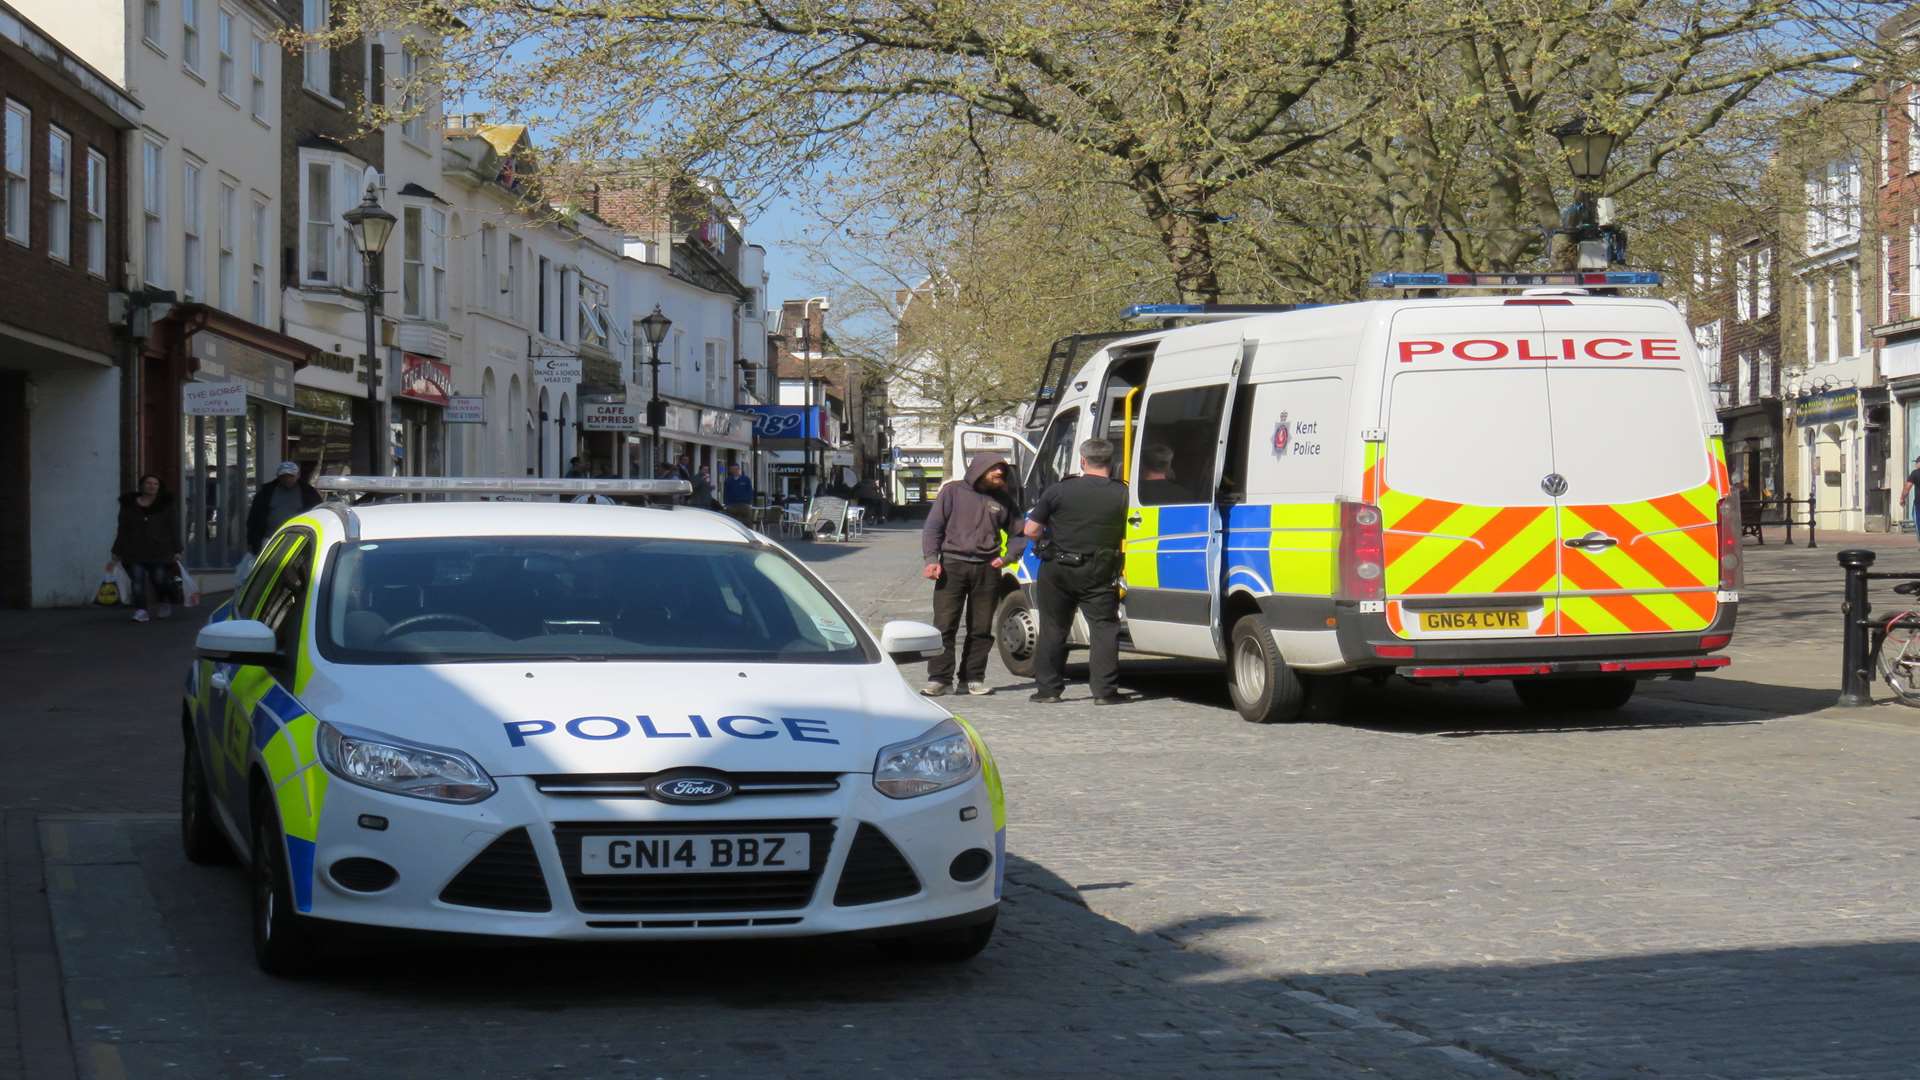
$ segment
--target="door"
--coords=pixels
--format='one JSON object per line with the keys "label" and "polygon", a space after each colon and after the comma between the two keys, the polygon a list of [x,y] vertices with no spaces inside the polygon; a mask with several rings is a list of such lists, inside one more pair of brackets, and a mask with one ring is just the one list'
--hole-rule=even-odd
{"label": "door", "polygon": [[[249,814],[247,773],[251,750],[260,749],[275,779],[295,772],[290,741],[278,737],[283,727],[305,714],[294,696],[302,646],[301,635],[315,545],[313,534],[304,529],[291,529],[280,535],[248,582],[245,599],[252,602],[237,616],[258,619],[276,632],[278,659],[272,664],[230,665],[225,718],[226,790],[215,794],[235,823],[246,823]],[[277,792],[283,803],[294,793]]]}
{"label": "door", "polygon": [[1721,440],[1710,432],[1713,416],[1686,333],[1668,308],[1650,305],[1643,309],[1611,305],[1541,308],[1548,342],[1571,359],[1554,363],[1548,373],[1555,465],[1566,486],[1559,503],[1561,575],[1555,633],[1563,636],[1683,632],[1705,629],[1716,615],[1719,575],[1718,504],[1728,485]]}
{"label": "door", "polygon": [[1381,510],[1385,532],[1386,621],[1403,638],[1511,637],[1554,632],[1550,617],[1559,569],[1554,444],[1549,406],[1548,360],[1538,307],[1497,304],[1404,309],[1395,316],[1387,361],[1383,443],[1369,443],[1364,496]]}
{"label": "door", "polygon": [[1035,457],[1035,447],[1022,436],[1006,429],[973,425],[959,425],[954,429],[950,460],[951,470],[949,479],[964,478],[969,461],[983,453],[997,453],[1013,462],[1016,476],[1025,476]]}
{"label": "door", "polygon": [[[242,670],[239,665],[198,660],[197,684],[204,694],[198,714],[196,741],[201,753],[203,769],[219,812],[238,828],[244,806],[248,740],[250,736],[248,718],[233,705],[234,684]],[[294,530],[277,534],[256,561],[248,578],[238,584],[230,619],[255,619],[267,590],[278,580],[279,574],[301,536]]]}
{"label": "door", "polygon": [[1215,659],[1225,657],[1219,625],[1224,527],[1218,488],[1246,343],[1237,341],[1178,352],[1159,352],[1147,385],[1128,478],[1130,504],[1123,550],[1126,626],[1133,648],[1142,652]]}

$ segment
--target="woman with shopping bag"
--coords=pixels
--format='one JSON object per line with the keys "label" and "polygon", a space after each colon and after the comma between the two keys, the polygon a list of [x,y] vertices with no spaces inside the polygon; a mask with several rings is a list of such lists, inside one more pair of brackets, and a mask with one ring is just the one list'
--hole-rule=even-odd
{"label": "woman with shopping bag", "polygon": [[123,566],[129,580],[135,621],[145,623],[154,615],[164,619],[171,615],[176,563],[180,560],[178,503],[163,489],[158,475],[142,476],[138,490],[121,496],[117,530],[106,571],[111,573],[116,565]]}

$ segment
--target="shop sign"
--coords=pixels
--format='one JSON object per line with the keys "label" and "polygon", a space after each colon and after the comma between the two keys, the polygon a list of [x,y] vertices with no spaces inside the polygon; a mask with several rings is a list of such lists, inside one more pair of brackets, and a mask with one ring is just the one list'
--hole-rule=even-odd
{"label": "shop sign", "polygon": [[1796,422],[1802,425],[1811,425],[1850,421],[1858,418],[1860,394],[1857,388],[1843,388],[1829,391],[1796,400],[1795,406]]}
{"label": "shop sign", "polygon": [[822,426],[819,407],[772,405],[742,406],[741,411],[751,415],[757,436],[764,439],[803,438],[820,438]]}
{"label": "shop sign", "polygon": [[411,353],[403,353],[401,377],[399,391],[401,396],[414,400],[442,406],[447,405],[452,389],[451,366],[441,361]]}
{"label": "shop sign", "polygon": [[247,411],[247,385],[237,380],[188,382],[181,387],[184,415],[201,416],[245,416]]}
{"label": "shop sign", "polygon": [[569,386],[577,384],[584,378],[584,361],[578,356],[549,356],[532,359],[535,385],[544,386]]}
{"label": "shop sign", "polygon": [[446,423],[483,423],[485,397],[480,395],[450,395],[443,418]]}
{"label": "shop sign", "polygon": [[639,426],[638,405],[622,402],[583,402],[580,407],[580,426],[583,431],[631,431]]}
{"label": "shop sign", "polygon": [[938,451],[926,453],[897,452],[896,463],[900,466],[942,466],[944,462],[944,454]]}
{"label": "shop sign", "polygon": [[224,337],[210,331],[202,331],[189,338],[198,374],[213,380],[231,379],[242,383],[248,395],[283,405],[294,405],[294,365],[289,361],[269,354],[244,342]]}

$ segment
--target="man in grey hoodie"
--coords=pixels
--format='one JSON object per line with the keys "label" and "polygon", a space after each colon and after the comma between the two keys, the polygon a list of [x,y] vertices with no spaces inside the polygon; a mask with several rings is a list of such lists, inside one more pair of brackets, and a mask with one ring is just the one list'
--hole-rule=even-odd
{"label": "man in grey hoodie", "polygon": [[1019,513],[1013,496],[1012,466],[998,454],[982,454],[971,460],[963,480],[944,484],[933,502],[922,531],[924,576],[934,582],[934,623],[942,634],[944,650],[928,664],[928,682],[920,691],[927,696],[946,695],[955,672],[955,642],[965,608],[967,629],[955,692],[982,695],[992,692],[984,682],[992,641],[992,622],[1007,552],[1006,541]]}

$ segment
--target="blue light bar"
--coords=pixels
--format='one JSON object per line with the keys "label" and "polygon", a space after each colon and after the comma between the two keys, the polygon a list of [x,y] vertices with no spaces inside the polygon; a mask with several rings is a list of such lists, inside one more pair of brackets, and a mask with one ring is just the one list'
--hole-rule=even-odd
{"label": "blue light bar", "polygon": [[1514,272],[1377,272],[1371,276],[1371,283],[1378,288],[1503,289],[1546,287],[1648,287],[1661,285],[1662,279],[1658,272],[1641,270],[1612,271]]}
{"label": "blue light bar", "polygon": [[1205,305],[1195,304],[1134,304],[1125,309],[1121,319],[1129,321],[1146,318],[1201,314],[1205,312]]}
{"label": "blue light bar", "polygon": [[1162,304],[1134,304],[1124,310],[1122,321],[1177,318],[1221,320],[1243,318],[1256,315],[1282,313],[1323,305],[1315,303],[1277,304],[1187,304],[1166,303]]}

